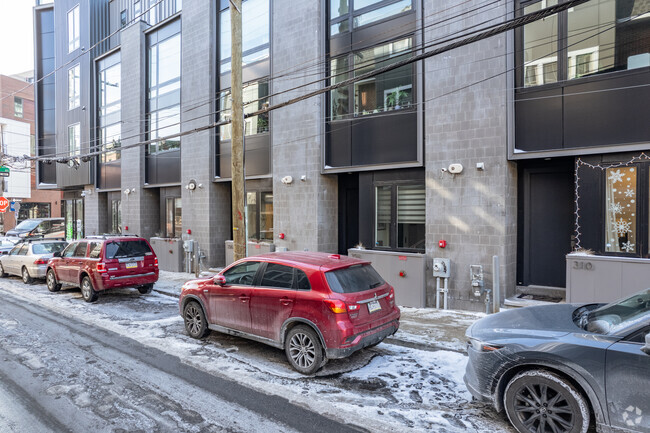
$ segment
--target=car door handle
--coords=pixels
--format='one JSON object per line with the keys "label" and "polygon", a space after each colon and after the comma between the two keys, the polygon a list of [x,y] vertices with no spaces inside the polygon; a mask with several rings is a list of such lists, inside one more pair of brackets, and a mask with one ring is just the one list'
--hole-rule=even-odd
{"label": "car door handle", "polygon": [[250,297],[245,295],[241,295],[240,297],[239,295],[239,299],[243,302],[248,302],[246,301],[250,300]]}
{"label": "car door handle", "polygon": [[280,300],[279,300],[282,305],[286,306],[290,305],[293,301],[293,300],[286,297],[282,297],[284,298],[280,298]]}

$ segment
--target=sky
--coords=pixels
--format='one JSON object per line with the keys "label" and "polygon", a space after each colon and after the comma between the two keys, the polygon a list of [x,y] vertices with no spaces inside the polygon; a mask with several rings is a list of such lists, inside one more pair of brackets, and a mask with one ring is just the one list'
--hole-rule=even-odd
{"label": "sky", "polygon": [[5,75],[10,75],[24,72],[33,69],[33,8],[35,4],[35,0],[0,0],[0,74]]}

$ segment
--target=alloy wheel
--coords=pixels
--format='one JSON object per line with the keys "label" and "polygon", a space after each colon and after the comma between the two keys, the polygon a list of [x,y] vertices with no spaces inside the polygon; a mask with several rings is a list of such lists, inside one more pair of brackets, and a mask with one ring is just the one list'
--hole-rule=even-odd
{"label": "alloy wheel", "polygon": [[23,267],[22,272],[22,279],[25,284],[27,284],[31,283],[32,280],[26,267]]}
{"label": "alloy wheel", "polygon": [[314,364],[316,356],[316,349],[311,337],[303,333],[297,333],[292,336],[289,345],[289,353],[294,363],[300,367],[305,369],[309,368]]}
{"label": "alloy wheel", "polygon": [[186,308],[185,313],[185,319],[186,325],[188,332],[192,335],[197,335],[201,332],[203,324],[201,312],[196,306],[192,304]]}
{"label": "alloy wheel", "polygon": [[522,423],[531,432],[545,432],[562,433],[571,431],[575,424],[575,415],[567,399],[562,391],[549,386],[545,384],[530,384],[520,388],[515,395],[514,408],[516,415]]}

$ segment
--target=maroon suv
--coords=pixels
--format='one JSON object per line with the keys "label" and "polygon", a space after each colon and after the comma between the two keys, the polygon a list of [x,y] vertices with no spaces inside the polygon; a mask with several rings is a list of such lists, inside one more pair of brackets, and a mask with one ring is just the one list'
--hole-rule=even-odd
{"label": "maroon suv", "polygon": [[98,236],[72,242],[61,252],[55,253],[53,258],[49,259],[46,277],[47,288],[52,292],[60,290],[62,284],[80,287],[83,298],[87,302],[93,302],[97,300],[99,292],[107,289],[136,287],[143,294],[150,293],[159,276],[158,259],[146,240],[138,236],[117,236]]}
{"label": "maroon suv", "polygon": [[394,289],[380,277],[368,262],[344,256],[310,252],[283,252],[245,258],[231,265],[213,278],[189,281],[183,286],[179,304],[186,330],[191,337],[203,338],[210,329],[251,339],[284,349],[290,364],[302,374],[313,374],[330,359],[346,357],[362,348],[376,345],[398,330],[400,311],[395,304]]}

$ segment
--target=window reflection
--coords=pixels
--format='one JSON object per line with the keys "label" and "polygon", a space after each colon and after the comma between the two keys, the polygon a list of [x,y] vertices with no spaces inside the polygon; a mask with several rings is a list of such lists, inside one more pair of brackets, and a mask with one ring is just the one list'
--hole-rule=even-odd
{"label": "window reflection", "polygon": [[[243,89],[244,113],[249,114],[268,107],[269,105],[268,95],[269,89],[268,82],[265,81],[246,83]],[[245,134],[246,136],[269,132],[269,113],[263,113],[255,116],[248,117],[244,120],[245,124]],[[220,121],[230,120],[231,116],[232,102],[230,91],[223,91],[220,96]],[[220,126],[221,140],[230,140],[232,137],[232,128],[230,124]]]}
{"label": "window reflection", "polygon": [[120,160],[121,130],[121,67],[119,53],[100,62],[99,81],[99,137],[101,150],[108,151],[100,155],[100,162],[105,163]]}
{"label": "window reflection", "polygon": [[[243,66],[268,58],[269,54],[270,30],[269,19],[269,0],[245,0],[242,5],[242,58]],[[220,42],[221,73],[229,72],[231,68],[231,22],[229,9],[223,9],[220,15]]]}

